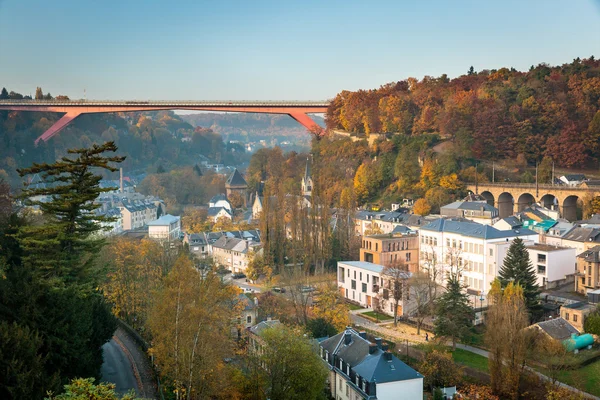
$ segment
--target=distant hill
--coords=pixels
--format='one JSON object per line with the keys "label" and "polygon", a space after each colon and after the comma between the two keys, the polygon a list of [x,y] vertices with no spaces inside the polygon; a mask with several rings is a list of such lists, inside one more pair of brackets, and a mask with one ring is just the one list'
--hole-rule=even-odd
{"label": "distant hill", "polygon": [[[230,140],[254,141],[276,137],[308,143],[311,140],[304,127],[287,115],[276,115],[244,113],[202,113],[196,114],[180,115],[180,118],[193,126],[209,128]],[[316,123],[325,126],[324,118],[320,115],[310,115]]]}

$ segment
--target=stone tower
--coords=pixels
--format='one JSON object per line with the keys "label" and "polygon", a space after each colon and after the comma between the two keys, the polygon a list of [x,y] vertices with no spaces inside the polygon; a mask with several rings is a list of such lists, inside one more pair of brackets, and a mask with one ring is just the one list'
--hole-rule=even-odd
{"label": "stone tower", "polygon": [[233,193],[239,193],[244,200],[244,207],[246,207],[248,199],[247,192],[247,187],[248,187],[247,183],[243,177],[236,168],[233,173],[230,175],[225,184],[226,189],[226,193],[228,197]]}

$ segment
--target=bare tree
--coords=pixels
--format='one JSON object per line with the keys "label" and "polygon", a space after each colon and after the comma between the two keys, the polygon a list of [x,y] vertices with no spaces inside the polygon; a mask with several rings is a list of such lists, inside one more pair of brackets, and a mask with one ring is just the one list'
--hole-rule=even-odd
{"label": "bare tree", "polygon": [[426,272],[419,271],[409,279],[409,285],[413,300],[416,306],[414,311],[415,319],[417,323],[417,335],[420,335],[420,331],[425,318],[433,313],[433,301],[435,298],[431,296],[433,292],[432,287],[437,286],[434,281],[432,281]]}
{"label": "bare tree", "polygon": [[389,290],[391,294],[390,299],[394,306],[394,325],[397,326],[397,322],[398,306],[403,299],[408,297],[408,288],[407,281],[410,276],[408,269],[408,265],[400,261],[396,261],[391,263],[382,270],[382,279],[385,279],[387,288],[382,289],[385,291]]}

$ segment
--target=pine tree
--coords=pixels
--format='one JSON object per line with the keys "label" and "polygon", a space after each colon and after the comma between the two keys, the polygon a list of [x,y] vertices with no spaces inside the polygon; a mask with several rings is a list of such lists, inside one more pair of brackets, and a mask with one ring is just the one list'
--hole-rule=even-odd
{"label": "pine tree", "polygon": [[526,307],[532,319],[536,319],[541,314],[541,306],[538,298],[540,290],[537,284],[537,276],[529,258],[529,254],[522,239],[516,238],[510,246],[504,259],[503,265],[499,272],[499,278],[503,289],[511,282],[518,284],[523,288]]}
{"label": "pine tree", "polygon": [[436,301],[436,318],[434,322],[434,332],[436,336],[445,337],[452,339],[453,350],[455,348],[457,339],[463,339],[469,333],[474,317],[473,309],[469,303],[469,299],[467,294],[463,292],[463,286],[457,276],[453,274],[448,279],[445,293]]}
{"label": "pine tree", "polygon": [[0,93],[0,100],[9,99],[9,95],[8,92],[5,87],[3,87]]}

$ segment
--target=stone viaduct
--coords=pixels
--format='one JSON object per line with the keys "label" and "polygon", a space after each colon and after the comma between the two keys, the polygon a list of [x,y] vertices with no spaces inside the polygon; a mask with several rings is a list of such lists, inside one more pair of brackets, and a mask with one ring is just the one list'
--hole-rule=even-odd
{"label": "stone viaduct", "polygon": [[[538,202],[545,207],[559,211],[562,217],[570,221],[579,220],[578,210],[582,210],[584,199],[600,196],[600,188],[580,186],[576,187],[559,185],[541,184],[527,184],[519,183],[503,182],[501,183],[490,183],[468,184],[466,188],[474,193],[478,193],[487,200],[488,204],[493,205],[498,208],[500,217],[504,218],[518,212],[523,210],[532,204]],[[517,209],[513,209],[516,203]]]}

